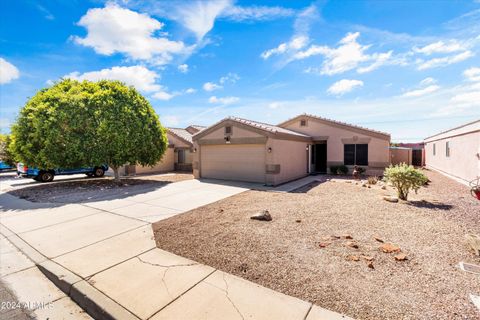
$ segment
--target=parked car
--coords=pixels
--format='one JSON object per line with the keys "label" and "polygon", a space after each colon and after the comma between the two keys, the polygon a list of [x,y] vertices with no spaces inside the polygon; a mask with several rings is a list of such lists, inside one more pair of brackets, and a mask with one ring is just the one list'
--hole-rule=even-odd
{"label": "parked car", "polygon": [[0,161],[0,172],[5,171],[13,170],[16,168],[13,166],[11,166],[6,163],[2,161]]}
{"label": "parked car", "polygon": [[72,168],[48,169],[48,170],[29,167],[21,163],[17,163],[17,172],[18,176],[29,178],[32,178],[37,181],[44,182],[48,182],[53,181],[55,175],[59,175],[86,174],[87,176],[100,177],[104,176],[104,174],[108,169],[108,165],[103,165],[92,167]]}

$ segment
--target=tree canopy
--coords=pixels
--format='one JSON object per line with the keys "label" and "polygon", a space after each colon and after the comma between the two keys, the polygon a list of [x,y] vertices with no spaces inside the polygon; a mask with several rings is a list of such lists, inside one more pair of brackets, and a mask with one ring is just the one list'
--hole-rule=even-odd
{"label": "tree canopy", "polygon": [[168,144],[165,130],[162,126],[157,115],[147,100],[132,87],[129,87],[118,81],[105,80],[94,82],[65,79],[48,88],[41,90],[26,103],[12,129],[12,140],[10,149],[17,160],[31,166],[48,169],[53,168],[68,168],[108,164],[114,171],[118,180],[118,168],[126,164],[154,165],[162,158]]}

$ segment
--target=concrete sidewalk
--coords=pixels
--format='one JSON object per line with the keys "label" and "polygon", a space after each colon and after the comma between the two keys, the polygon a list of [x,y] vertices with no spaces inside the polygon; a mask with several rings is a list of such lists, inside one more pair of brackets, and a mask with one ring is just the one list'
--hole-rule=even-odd
{"label": "concrete sidewalk", "polygon": [[[18,199],[4,193],[0,195],[0,233],[21,250],[63,291],[95,318],[116,319],[317,319],[347,319],[342,316],[306,302],[274,291],[237,277],[156,248],[151,223],[222,199],[247,190],[248,185],[221,184],[210,181],[189,180],[170,184],[153,192],[117,199],[78,204],[44,206]],[[12,259],[11,264],[21,268],[26,261]]]}

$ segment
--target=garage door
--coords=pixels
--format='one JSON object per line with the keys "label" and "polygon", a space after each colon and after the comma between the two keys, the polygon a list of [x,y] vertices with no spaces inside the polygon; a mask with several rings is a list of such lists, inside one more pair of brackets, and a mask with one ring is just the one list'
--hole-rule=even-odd
{"label": "garage door", "polygon": [[201,146],[201,177],[207,178],[244,181],[265,183],[265,144],[241,144],[239,145],[205,145]]}

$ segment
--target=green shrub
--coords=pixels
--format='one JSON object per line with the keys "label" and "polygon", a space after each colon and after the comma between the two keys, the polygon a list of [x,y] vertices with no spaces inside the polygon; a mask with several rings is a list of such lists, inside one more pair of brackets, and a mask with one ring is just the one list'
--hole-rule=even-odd
{"label": "green shrub", "polygon": [[339,165],[337,169],[337,173],[340,175],[344,175],[348,174],[349,170],[347,166],[343,165]]}
{"label": "green shrub", "polygon": [[330,170],[331,174],[336,175],[338,174],[338,167],[340,167],[336,165],[332,165],[331,167],[330,165]]}
{"label": "green shrub", "polygon": [[416,169],[413,166],[402,163],[394,166],[392,165],[385,169],[384,176],[387,181],[390,182],[397,191],[398,197],[403,200],[407,200],[408,194],[410,190],[416,191],[429,180],[421,171]]}

